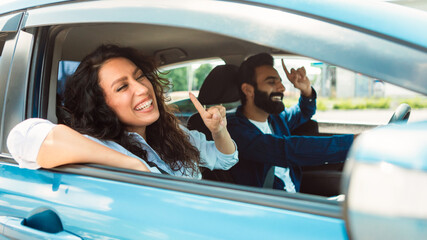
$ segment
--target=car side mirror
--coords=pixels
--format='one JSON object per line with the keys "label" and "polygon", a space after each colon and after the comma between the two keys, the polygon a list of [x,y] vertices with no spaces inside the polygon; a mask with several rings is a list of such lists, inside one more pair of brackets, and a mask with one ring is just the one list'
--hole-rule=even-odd
{"label": "car side mirror", "polygon": [[342,181],[342,192],[346,194],[344,205],[344,215],[350,239],[424,239],[427,235],[427,121],[405,125],[401,124],[384,126],[361,134],[355,141],[350,150],[344,170],[344,175]]}

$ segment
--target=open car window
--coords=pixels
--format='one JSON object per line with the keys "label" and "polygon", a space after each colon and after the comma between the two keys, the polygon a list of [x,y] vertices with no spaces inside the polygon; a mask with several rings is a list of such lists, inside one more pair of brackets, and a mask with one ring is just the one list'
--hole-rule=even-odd
{"label": "open car window", "polygon": [[[295,68],[304,67],[312,85],[317,93],[317,109],[316,114],[312,117],[317,121],[323,123],[334,123],[366,125],[366,128],[387,124],[396,108],[403,103],[408,103],[411,107],[411,115],[408,122],[427,120],[427,97],[424,95],[384,81],[380,79],[370,77],[338,66],[325,63],[321,61],[300,56],[284,55],[275,55],[275,67],[278,71],[286,88],[284,102],[286,107],[290,107],[298,103],[299,91],[287,79],[281,64],[281,59],[283,59],[288,69]],[[346,131],[341,133],[359,133]],[[335,130],[338,134],[340,130]]]}
{"label": "open car window", "polygon": [[[47,112],[41,112],[39,116],[56,122],[56,93],[61,93],[65,76],[71,72],[82,58],[102,43],[114,43],[138,48],[158,61],[162,71],[170,73],[164,77],[172,79],[173,86],[169,94],[172,104],[176,104],[184,118],[195,112],[190,104],[180,105],[179,101],[184,101],[189,90],[197,92],[208,69],[218,64],[229,63],[237,65],[247,57],[260,52],[268,52],[280,58],[284,56],[289,68],[305,65],[309,72],[309,76],[319,95],[318,114],[324,110],[334,109],[334,105],[330,103],[330,98],[334,96],[345,100],[350,97],[381,96],[382,79],[403,85],[406,77],[419,82],[419,76],[402,76],[402,72],[390,71],[385,63],[374,69],[370,68],[370,64],[356,64],[364,60],[363,54],[369,56],[371,62],[389,62],[393,66],[399,62],[386,54],[401,51],[411,57],[410,61],[414,62],[423,55],[408,47],[358,31],[354,31],[341,26],[276,9],[260,9],[256,6],[247,5],[247,10],[259,10],[262,16],[271,16],[271,18],[254,19],[248,18],[251,22],[242,21],[234,22],[232,29],[218,28],[213,20],[234,19],[234,15],[228,12],[223,15],[198,3],[191,9],[186,9],[172,3],[170,9],[153,3],[151,7],[163,13],[154,15],[151,11],[144,15],[137,14],[137,8],[144,9],[147,5],[126,1],[116,9],[99,8],[92,2],[85,2],[69,4],[69,8],[65,9],[55,6],[44,8],[31,9],[26,24],[26,30],[40,31],[44,38],[36,38],[38,45],[48,38],[50,44],[45,46],[43,62],[34,60],[34,64],[41,64],[33,69],[45,68],[44,72],[33,71],[42,81],[42,86],[48,89],[42,95],[43,99],[41,105],[48,105]],[[201,21],[189,22],[181,18],[170,20],[168,13],[174,9],[181,14],[188,14]],[[296,101],[297,92],[287,83],[288,95],[284,102],[289,105]],[[89,14],[90,18],[80,19],[77,14],[82,9],[96,9],[96,14]],[[231,10],[240,10],[241,5],[227,2],[218,2]],[[178,76],[193,67],[195,72],[185,79]],[[381,49],[366,49],[365,43],[371,43],[375,46],[381,46]],[[381,77],[381,79],[368,79],[358,72]],[[381,55],[373,54],[383,48],[391,49],[393,51],[383,51]],[[334,36],[349,36],[336,42]],[[200,14],[199,9],[206,9],[210,14]],[[276,60],[276,69],[281,69],[279,60]],[[333,36],[319,34],[326,32],[334,33]],[[130,10],[136,11],[128,14],[119,14]],[[202,23],[204,19],[209,20],[207,25]],[[360,54],[349,57],[354,51]],[[269,37],[264,36],[269,28]],[[331,38],[330,43],[322,38]],[[302,28],[292,22],[301,23]],[[349,49],[353,44],[357,50]],[[408,87],[414,89],[410,81]],[[350,73],[343,69],[351,69]],[[339,131],[335,134],[348,132]],[[329,48],[335,48],[332,53]],[[353,84],[353,89],[347,86]],[[195,63],[201,60],[206,62]],[[335,67],[339,64],[342,68]],[[319,116],[318,121],[323,121]]]}
{"label": "open car window", "polygon": [[[0,47],[0,130],[2,152],[0,156],[0,235],[11,233],[10,239],[23,238],[12,233],[29,234],[31,238],[47,239],[67,236],[94,239],[281,239],[285,236],[294,239],[330,239],[369,238],[370,234],[379,233],[391,239],[419,239],[426,235],[425,230],[419,235],[406,235],[410,231],[420,231],[419,223],[425,223],[426,209],[422,203],[426,195],[417,186],[426,179],[425,148],[427,72],[426,16],[424,12],[381,1],[353,1],[325,0],[277,1],[271,0],[225,1],[160,0],[156,1],[118,0],[60,0],[20,1],[0,2]],[[317,112],[314,119],[319,131],[314,135],[326,136],[362,132],[369,129],[368,135],[361,135],[361,140],[345,163],[347,175],[343,175],[344,163],[301,166],[301,192],[297,193],[235,184],[219,173],[208,179],[206,169],[202,180],[88,164],[67,165],[51,169],[21,169],[6,147],[7,135],[15,125],[27,118],[42,118],[58,123],[57,111],[64,88],[64,82],[83,58],[101,44],[114,44],[136,48],[155,60],[166,78],[170,78],[173,86],[168,90],[169,104],[179,107],[177,115],[183,123],[196,112],[187,97],[189,91],[197,93],[208,71],[216,65],[229,64],[238,65],[249,56],[265,51],[275,57],[275,65],[286,87],[284,102],[289,108],[298,101],[299,92],[287,81],[281,68],[280,59],[284,59],[288,68],[305,67],[312,84],[317,92]],[[387,124],[396,106],[404,101],[412,107],[409,122],[425,121],[414,125],[378,126]],[[57,228],[53,234],[26,226],[27,219],[39,222],[38,212],[48,208]],[[348,192],[344,202],[327,199]],[[420,2],[403,0],[394,2]],[[400,90],[396,86],[411,90]],[[311,135],[305,131],[300,135]]]}
{"label": "open car window", "polygon": [[[298,102],[299,92],[287,79],[282,69],[281,62],[282,58],[289,69],[304,66],[311,82],[318,95],[317,110],[314,120],[319,122],[320,132],[324,135],[356,133],[384,124],[391,116],[398,101],[418,101],[421,106],[425,106],[425,96],[411,92],[397,90],[397,95],[390,94],[386,89],[397,89],[379,79],[370,78],[359,73],[314,59],[283,51],[282,55],[274,52],[275,62],[275,67],[278,71],[286,88],[284,102],[287,108]],[[139,24],[130,25],[121,23],[116,25],[103,24],[95,25],[87,25],[59,26],[51,29],[56,35],[56,48],[52,48],[52,59],[47,59],[58,68],[52,68],[52,81],[58,81],[50,86],[56,87],[55,91],[50,91],[49,98],[56,99],[52,93],[63,94],[65,81],[75,70],[79,63],[79,59],[89,50],[86,48],[69,50],[77,37],[89,32],[101,34],[106,31],[115,32],[119,35],[123,33],[123,28],[129,28],[135,32],[154,31],[177,32],[178,30],[201,34],[194,30],[160,26]],[[178,107],[177,115],[185,126],[189,117],[196,112],[193,105],[188,98],[188,91],[197,94],[207,75],[214,67],[229,62],[236,63],[236,60],[211,53],[212,57],[187,61],[161,57],[166,52],[152,50],[154,57],[159,56],[160,64],[170,61],[176,61],[174,63],[161,65],[160,70],[163,74],[161,76],[168,79],[172,84],[167,95],[170,99],[169,103]],[[338,166],[326,166],[326,168],[307,168],[307,180],[303,181],[304,185],[309,185],[313,182],[319,182],[319,178],[313,177],[313,172],[319,170],[328,172],[327,176],[334,178],[334,183],[327,186],[328,190],[322,193],[322,188],[317,186],[316,193],[309,190],[304,192],[326,196],[339,194],[340,175],[342,168],[342,164]],[[271,47],[221,36],[222,40],[244,45],[248,48],[253,47],[251,54],[264,51],[271,51]],[[357,119],[367,111],[382,111],[387,110],[380,122],[372,123],[369,117],[357,123]],[[100,41],[94,35],[90,35],[85,39],[89,42]],[[242,61],[250,54],[242,51],[238,58]],[[230,109],[236,108],[238,104],[226,106]],[[407,99],[401,98],[401,94],[407,94]],[[313,185],[302,189],[315,189]],[[339,115],[346,118],[340,120]],[[140,48],[144,49],[145,46],[141,44]],[[325,180],[322,184],[329,185]],[[121,38],[114,40],[120,42]],[[170,47],[166,45],[162,48]]]}

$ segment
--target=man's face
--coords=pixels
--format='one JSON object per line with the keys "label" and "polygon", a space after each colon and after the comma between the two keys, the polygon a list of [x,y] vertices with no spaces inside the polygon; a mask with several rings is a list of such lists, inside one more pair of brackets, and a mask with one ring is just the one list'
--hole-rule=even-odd
{"label": "man's face", "polygon": [[271,66],[266,65],[255,68],[255,72],[256,80],[257,85],[254,91],[254,103],[257,107],[270,114],[277,114],[283,111],[284,109],[283,99],[285,88],[277,71]]}

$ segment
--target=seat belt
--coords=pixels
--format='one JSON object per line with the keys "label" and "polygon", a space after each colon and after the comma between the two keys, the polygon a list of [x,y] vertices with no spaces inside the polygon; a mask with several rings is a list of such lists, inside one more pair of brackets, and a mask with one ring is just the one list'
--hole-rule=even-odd
{"label": "seat belt", "polygon": [[275,166],[271,166],[267,173],[267,174],[264,181],[263,188],[267,188],[272,189],[273,187],[275,175]]}

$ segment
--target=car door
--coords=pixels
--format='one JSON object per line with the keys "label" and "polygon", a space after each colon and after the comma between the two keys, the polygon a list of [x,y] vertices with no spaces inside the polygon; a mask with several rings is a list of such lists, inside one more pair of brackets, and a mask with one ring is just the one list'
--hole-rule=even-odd
{"label": "car door", "polygon": [[[66,166],[49,170],[37,170],[21,169],[9,154],[6,145],[7,134],[14,125],[28,117],[41,117],[55,121],[56,78],[57,72],[55,64],[61,59],[61,51],[55,51],[68,32],[60,30],[71,25],[106,23],[155,24],[194,28],[227,34],[233,34],[237,37],[248,37],[247,32],[239,30],[248,23],[245,18],[235,19],[234,12],[239,10],[240,4],[221,2],[210,2],[211,7],[229,9],[228,13],[213,11],[205,12],[206,7],[189,1],[177,3],[173,1],[148,2],[144,1],[79,1],[31,9],[23,15],[24,19],[16,30],[16,38],[6,44],[15,44],[9,66],[2,59],[0,75],[7,71],[5,95],[2,101],[2,145],[0,163],[0,233],[7,238],[18,239],[79,239],[263,239],[281,239],[285,238],[300,239],[346,239],[347,235],[339,203],[320,197],[218,183],[203,181],[89,165]],[[217,23],[223,21],[225,17],[236,20],[238,24],[231,30],[222,27]],[[54,227],[35,226],[30,223],[34,220]],[[270,11],[261,9],[266,15]]]}

